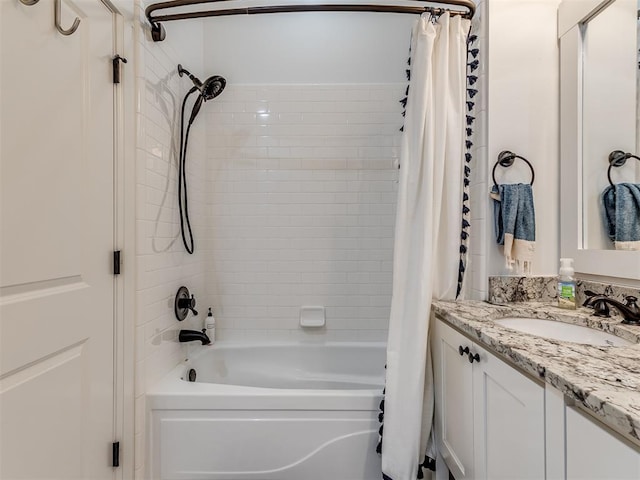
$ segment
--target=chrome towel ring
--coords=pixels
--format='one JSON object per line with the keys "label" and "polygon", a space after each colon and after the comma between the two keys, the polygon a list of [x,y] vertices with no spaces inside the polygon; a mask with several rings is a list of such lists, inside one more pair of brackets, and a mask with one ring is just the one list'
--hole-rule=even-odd
{"label": "chrome towel ring", "polygon": [[531,170],[531,178],[530,185],[533,185],[535,177],[535,173],[534,169],[532,165],[528,160],[521,156],[517,155],[510,151],[504,150],[498,155],[498,159],[494,165],[492,172],[492,178],[495,186],[497,187],[498,183],[495,176],[497,165],[507,168],[512,166],[516,159],[521,159],[528,165]]}

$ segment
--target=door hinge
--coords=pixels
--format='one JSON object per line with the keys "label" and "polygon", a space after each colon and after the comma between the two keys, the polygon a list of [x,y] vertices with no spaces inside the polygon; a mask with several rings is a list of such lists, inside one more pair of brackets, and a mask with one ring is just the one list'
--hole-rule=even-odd
{"label": "door hinge", "polygon": [[117,55],[112,59],[113,71],[113,83],[118,85],[121,81],[121,67],[120,62],[124,63],[128,63],[127,62],[126,58],[119,56],[121,55]]}
{"label": "door hinge", "polygon": [[118,442],[113,442],[112,447],[112,467],[119,467],[120,447],[120,443]]}
{"label": "door hinge", "polygon": [[113,274],[118,276],[121,272],[120,263],[121,265],[121,252],[122,251],[118,250],[113,252]]}

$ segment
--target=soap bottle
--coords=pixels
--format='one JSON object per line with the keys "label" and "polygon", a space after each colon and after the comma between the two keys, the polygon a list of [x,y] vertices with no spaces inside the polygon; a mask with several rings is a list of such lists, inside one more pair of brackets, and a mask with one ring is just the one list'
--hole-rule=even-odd
{"label": "soap bottle", "polygon": [[560,258],[560,264],[558,286],[558,307],[566,309],[576,309],[576,300],[575,296],[576,292],[576,284],[574,274],[573,259],[569,258]]}
{"label": "soap bottle", "polygon": [[209,338],[212,345],[215,340],[215,319],[212,312],[212,308],[209,307],[207,316],[205,318],[204,332]]}

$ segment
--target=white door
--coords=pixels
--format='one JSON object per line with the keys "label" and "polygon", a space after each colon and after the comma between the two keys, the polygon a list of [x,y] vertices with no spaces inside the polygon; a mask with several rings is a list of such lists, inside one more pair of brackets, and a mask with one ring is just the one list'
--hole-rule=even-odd
{"label": "white door", "polygon": [[545,434],[544,387],[524,375],[475,344],[471,352],[478,355],[479,359],[474,365],[473,379],[474,391],[474,435],[476,479],[495,480],[539,480],[545,478]]}
{"label": "white door", "polygon": [[77,16],[81,21],[77,32],[65,37],[54,29],[54,0],[43,0],[29,7],[16,0],[0,0],[0,432],[0,477],[4,479],[105,479],[114,477],[110,454],[114,433],[114,280],[111,261],[114,242],[114,92],[110,60],[114,53],[114,14],[100,0],[62,0],[62,28],[69,28]]}
{"label": "white door", "polygon": [[457,480],[474,479],[473,410],[473,367],[468,358],[468,353],[474,344],[466,337],[436,319],[433,323],[432,349],[435,389],[435,423],[436,435],[439,451],[452,474]]}

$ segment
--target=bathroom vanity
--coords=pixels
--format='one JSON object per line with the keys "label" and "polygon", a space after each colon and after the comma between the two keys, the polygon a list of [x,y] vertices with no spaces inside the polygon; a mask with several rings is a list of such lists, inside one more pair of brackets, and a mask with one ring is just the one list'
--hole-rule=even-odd
{"label": "bathroom vanity", "polygon": [[[588,310],[564,311],[548,304],[532,303],[503,306],[474,301],[458,302],[434,302],[432,310],[432,350],[436,399],[435,420],[436,439],[441,457],[456,480],[470,479],[640,479],[640,327],[622,326],[619,318],[602,319],[591,316]],[[576,339],[587,343],[568,342],[517,331],[493,322],[504,317],[521,317],[551,320],[570,326],[588,327],[602,334],[603,338],[591,339],[588,329],[584,340],[580,339],[580,328]],[[628,345],[610,347],[606,332]],[[437,478],[447,478],[443,468],[439,468]]]}

